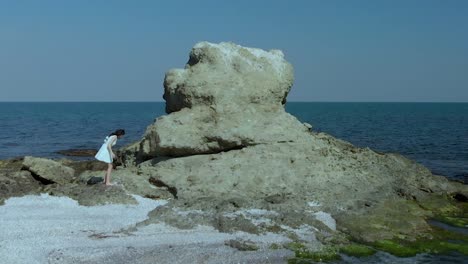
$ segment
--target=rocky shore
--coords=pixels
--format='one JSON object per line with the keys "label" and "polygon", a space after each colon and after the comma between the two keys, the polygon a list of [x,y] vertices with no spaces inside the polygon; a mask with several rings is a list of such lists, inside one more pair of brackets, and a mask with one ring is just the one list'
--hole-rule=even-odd
{"label": "rocky shore", "polygon": [[[126,233],[135,233],[163,225],[180,231],[207,228],[221,234],[251,234],[247,238],[225,236],[223,242],[215,247],[228,248],[250,253],[240,254],[239,261],[252,252],[269,255],[274,261],[268,262],[268,258],[257,259],[255,263],[308,263],[303,261],[332,260],[348,255],[365,256],[381,251],[404,257],[424,252],[435,253],[457,252],[468,255],[468,236],[459,232],[452,232],[430,224],[431,219],[464,229],[468,223],[468,186],[433,174],[423,166],[396,153],[379,153],[367,148],[358,148],[349,143],[326,134],[315,132],[311,125],[302,123],[283,109],[287,96],[293,84],[293,69],[279,50],[266,51],[244,47],[231,43],[216,44],[201,42],[194,46],[184,69],[174,69],[167,72],[164,83],[164,94],[167,115],[158,118],[147,129],[141,140],[120,150],[120,163],[111,178],[118,185],[107,188],[89,179],[103,176],[103,164],[91,161],[50,160],[34,157],[0,162],[0,205],[11,197],[45,193],[55,196],[71,198],[83,206],[114,204],[137,206],[140,198],[169,201],[149,211],[147,218],[126,227]],[[164,246],[153,244],[153,248],[133,252],[135,256],[147,254],[157,256]],[[86,262],[84,257],[65,249],[65,258]],[[261,236],[280,236],[282,239],[262,240]],[[143,261],[137,263],[152,263],[149,256]]]}

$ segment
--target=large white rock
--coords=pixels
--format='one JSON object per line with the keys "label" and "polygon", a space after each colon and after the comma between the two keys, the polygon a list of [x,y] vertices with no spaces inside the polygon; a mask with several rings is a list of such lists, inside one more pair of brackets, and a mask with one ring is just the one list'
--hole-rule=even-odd
{"label": "large white rock", "polygon": [[197,154],[216,153],[249,146],[282,142],[293,142],[308,134],[308,129],[294,117],[284,111],[283,106],[277,106],[276,109],[271,108],[267,110],[253,107],[245,107],[242,112],[219,113],[215,108],[197,107],[190,109],[184,109],[159,118],[154,124],[148,127],[141,146],[146,156],[184,156]]}
{"label": "large white rock", "polygon": [[276,105],[284,101],[293,83],[293,68],[284,58],[283,52],[276,50],[266,51],[259,49],[247,48],[231,43],[224,43],[217,44],[202,42],[195,45],[190,53],[190,57],[185,69],[173,69],[166,73],[164,84],[165,89],[164,98],[167,102],[166,109],[168,113],[178,111],[183,108],[203,105],[208,106],[217,105],[226,108],[232,107],[232,110],[243,111],[237,107],[251,104]]}
{"label": "large white rock", "polygon": [[184,156],[198,154],[214,153],[254,145],[288,141],[292,142],[305,135],[308,129],[294,117],[286,113],[283,105],[293,82],[293,67],[285,60],[282,51],[274,50],[269,52],[258,49],[244,47],[231,43],[214,44],[202,41],[193,47],[185,69],[175,69],[167,72],[164,83],[165,91],[166,111],[171,114],[159,118],[148,128],[141,142],[126,150],[135,153],[143,160],[158,156]]}

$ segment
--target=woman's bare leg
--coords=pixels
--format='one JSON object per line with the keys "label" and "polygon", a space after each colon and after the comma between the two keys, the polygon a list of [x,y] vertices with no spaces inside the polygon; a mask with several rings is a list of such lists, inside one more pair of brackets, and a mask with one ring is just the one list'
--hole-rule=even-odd
{"label": "woman's bare leg", "polygon": [[109,163],[108,166],[108,168],[105,175],[104,184],[106,185],[110,185],[110,177],[113,167],[112,163]]}

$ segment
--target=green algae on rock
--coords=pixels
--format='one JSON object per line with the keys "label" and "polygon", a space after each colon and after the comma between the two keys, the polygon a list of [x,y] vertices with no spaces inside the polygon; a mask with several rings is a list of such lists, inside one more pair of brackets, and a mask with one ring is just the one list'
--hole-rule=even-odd
{"label": "green algae on rock", "polygon": [[[456,193],[457,194],[448,195],[447,197],[439,198],[441,199],[445,198],[445,203],[443,207],[439,208],[432,208],[435,213],[434,220],[453,226],[463,228],[468,228],[468,203],[466,200],[466,196]],[[453,198],[457,197],[458,199]]]}
{"label": "green algae on rock", "polygon": [[288,264],[292,264],[309,263],[310,261],[319,262],[327,262],[341,259],[339,252],[336,247],[330,246],[326,246],[321,249],[317,251],[312,251],[308,249],[303,245],[298,243],[290,243],[287,247],[295,252],[295,257],[288,260]]}
{"label": "green algae on rock", "polygon": [[345,254],[349,256],[359,257],[363,257],[370,256],[376,253],[376,250],[368,246],[359,244],[351,244],[347,245],[344,245],[340,247],[339,248],[339,252]]}
{"label": "green algae on rock", "polygon": [[436,240],[424,240],[412,243],[407,243],[407,241],[402,241],[382,240],[374,243],[374,247],[379,250],[386,252],[399,257],[411,257],[417,254],[421,253],[442,254],[446,254],[455,251],[468,256],[468,244],[464,243],[462,244],[458,243],[454,243]]}

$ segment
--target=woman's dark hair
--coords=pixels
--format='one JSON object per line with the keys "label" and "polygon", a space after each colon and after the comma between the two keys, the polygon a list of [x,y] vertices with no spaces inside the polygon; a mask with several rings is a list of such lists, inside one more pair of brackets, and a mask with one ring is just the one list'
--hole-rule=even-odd
{"label": "woman's dark hair", "polygon": [[115,136],[120,136],[125,135],[125,130],[123,129],[119,129],[109,135],[110,136],[117,135]]}

